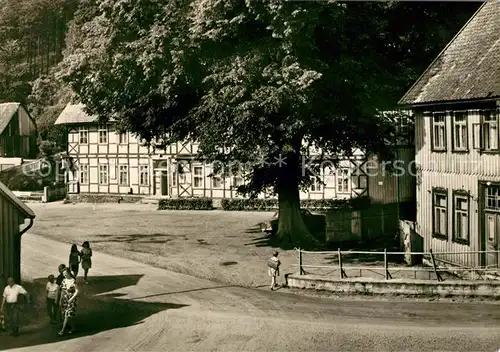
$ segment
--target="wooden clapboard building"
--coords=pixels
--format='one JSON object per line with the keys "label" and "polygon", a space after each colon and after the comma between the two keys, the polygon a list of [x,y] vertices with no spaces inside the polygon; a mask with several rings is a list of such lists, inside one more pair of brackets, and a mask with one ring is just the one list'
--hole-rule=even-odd
{"label": "wooden clapboard building", "polygon": [[[425,250],[431,249],[436,252],[463,252],[440,257],[442,260],[461,265],[498,267],[500,260],[498,251],[500,239],[500,146],[499,142],[500,104],[500,2],[486,2],[480,8],[440,54],[399,102],[415,111],[417,187],[417,219],[416,230],[423,238]],[[490,253],[477,253],[477,251],[489,251]]]}
{"label": "wooden clapboard building", "polygon": [[[218,175],[214,175],[212,166],[196,159],[198,145],[194,143],[180,143],[149,149],[135,136],[130,133],[117,134],[111,121],[106,125],[99,125],[97,117],[87,115],[82,104],[69,104],[56,120],[56,125],[65,125],[67,129],[69,165],[74,166],[67,171],[68,194],[134,194],[149,197],[205,197],[217,199],[242,197],[235,190],[244,182],[241,175],[235,174],[224,178]],[[320,175],[322,182],[314,181],[308,191],[300,194],[302,199],[344,199],[368,194],[367,157],[358,149],[350,159],[341,160],[337,167],[333,167],[333,162],[325,162]],[[269,196],[262,194],[263,199]]]}
{"label": "wooden clapboard building", "polygon": [[[35,216],[34,212],[15,196],[4,184],[0,182],[0,283],[1,287],[5,286],[8,277],[13,277],[18,282],[20,282],[21,268],[21,235],[30,229],[33,224]],[[19,227],[29,220],[29,224],[22,229]]]}

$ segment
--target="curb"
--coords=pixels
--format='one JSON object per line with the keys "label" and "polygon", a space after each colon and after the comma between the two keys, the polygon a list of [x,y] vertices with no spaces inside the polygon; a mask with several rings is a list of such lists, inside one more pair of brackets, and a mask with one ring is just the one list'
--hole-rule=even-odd
{"label": "curb", "polygon": [[364,278],[348,278],[344,279],[307,275],[290,274],[285,278],[289,288],[320,290],[343,294],[384,295],[412,295],[416,296],[467,297],[483,297],[496,298],[500,297],[500,282],[484,280],[467,281],[447,280],[442,282],[423,280],[405,280],[401,279],[383,280]]}

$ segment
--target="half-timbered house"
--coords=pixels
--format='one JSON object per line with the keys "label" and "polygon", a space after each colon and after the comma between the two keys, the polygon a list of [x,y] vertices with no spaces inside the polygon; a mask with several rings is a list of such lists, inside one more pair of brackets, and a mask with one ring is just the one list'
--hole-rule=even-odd
{"label": "half-timbered house", "polygon": [[500,156],[499,133],[500,103],[500,2],[486,2],[479,9],[445,48],[400,101],[402,105],[412,108],[415,114],[417,183],[417,218],[416,231],[423,237],[424,249],[443,252],[463,252],[443,256],[439,259],[457,264],[498,267],[499,261],[498,253],[500,234]]}
{"label": "half-timbered house", "polygon": [[[243,184],[244,180],[237,172],[225,178],[215,174],[212,165],[196,159],[198,145],[194,143],[177,143],[154,149],[146,147],[136,136],[130,133],[117,133],[111,120],[107,125],[99,125],[97,117],[87,115],[82,104],[69,104],[57,119],[56,124],[67,126],[68,146],[67,153],[73,167],[67,174],[68,194],[134,194],[159,197],[206,197],[216,199],[242,197],[235,192],[237,187]],[[341,160],[335,168],[331,162],[325,162],[320,175],[322,182],[314,181],[309,190],[300,194],[302,199],[344,199],[368,194],[368,160],[360,150],[354,152],[352,157]],[[269,196],[262,194],[263,198]]]}

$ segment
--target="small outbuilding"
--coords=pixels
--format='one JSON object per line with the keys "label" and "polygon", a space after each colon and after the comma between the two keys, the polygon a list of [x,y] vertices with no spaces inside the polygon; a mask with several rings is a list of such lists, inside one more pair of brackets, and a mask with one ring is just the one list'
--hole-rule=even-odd
{"label": "small outbuilding", "polygon": [[[20,282],[21,276],[21,236],[31,228],[34,222],[35,214],[31,209],[18,198],[0,181],[0,281],[1,287],[5,286],[8,277],[13,277],[18,282]],[[28,224],[24,227],[26,220],[30,220]]]}

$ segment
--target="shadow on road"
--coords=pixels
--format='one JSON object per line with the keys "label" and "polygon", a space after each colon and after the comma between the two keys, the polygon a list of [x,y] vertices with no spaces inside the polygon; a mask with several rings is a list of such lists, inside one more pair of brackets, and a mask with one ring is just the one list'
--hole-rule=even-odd
{"label": "shadow on road", "polygon": [[49,323],[45,308],[45,278],[37,279],[32,283],[23,283],[32,297],[32,304],[23,308],[23,326],[18,337],[14,338],[5,333],[0,333],[1,344],[2,350],[47,344],[74,338],[96,334],[103,331],[135,325],[140,323],[150,316],[165,310],[182,308],[187,305],[166,303],[148,302],[119,298],[126,294],[110,292],[126,287],[136,285],[143,275],[121,275],[119,276],[110,276],[92,277],[89,285],[78,282],[78,286],[81,292],[78,304],[76,317],[74,321],[75,330],[73,334],[61,337],[57,334],[60,328],[59,324],[53,325]]}

